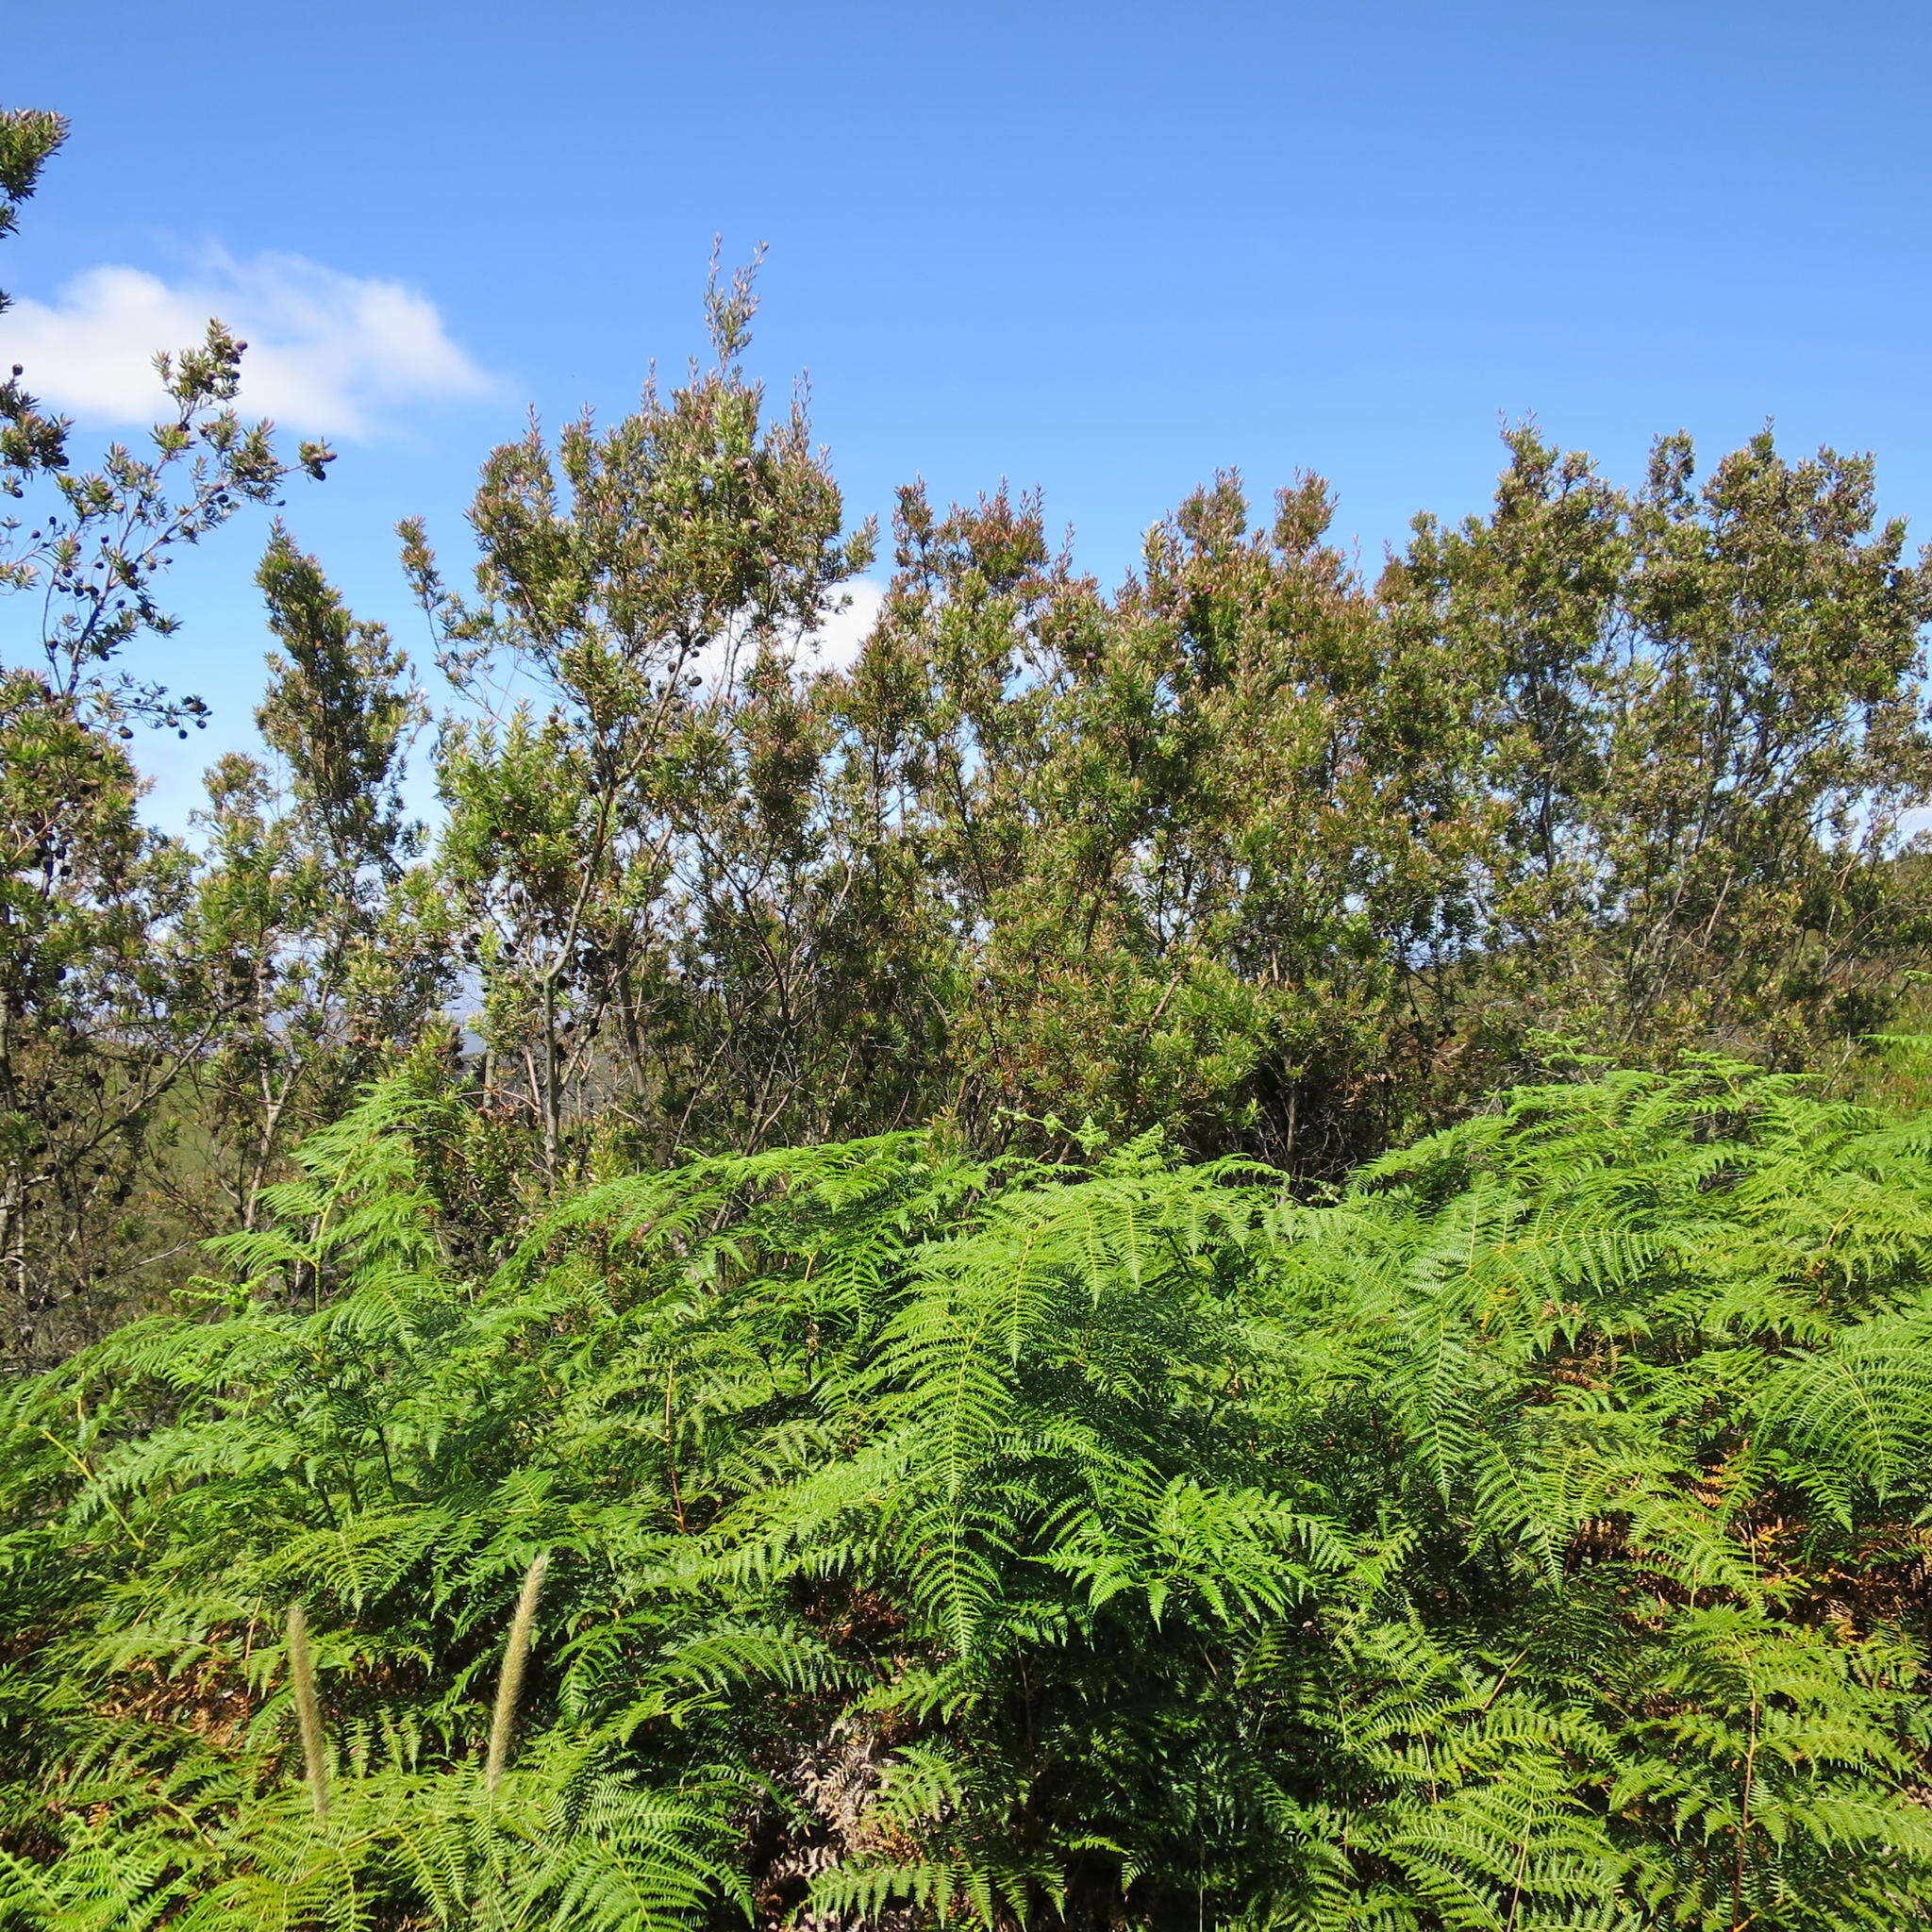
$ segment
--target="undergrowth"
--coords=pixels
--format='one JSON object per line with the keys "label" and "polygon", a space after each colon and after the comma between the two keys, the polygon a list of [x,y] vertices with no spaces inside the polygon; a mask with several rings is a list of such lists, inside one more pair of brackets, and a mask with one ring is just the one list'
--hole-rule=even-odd
{"label": "undergrowth", "polygon": [[[1807,1931],[1914,1923],[1932,1879],[1924,1515],[1932,1491],[1932,1117],[1895,1122],[1750,1069],[1718,1063],[1522,1091],[1308,1205],[1253,1165],[1176,1165],[1150,1140],[1074,1167],[979,1160],[921,1133],[702,1162],[590,1188],[480,1269],[448,1231],[440,1191],[470,1131],[458,1105],[388,1085],[315,1140],[260,1230],[230,1236],[188,1301],[11,1390],[0,1413],[0,1924],[44,1932],[172,1928],[595,1928],[977,1924],[1465,1932]],[[312,1683],[320,1745],[306,1764],[297,1705]]]}

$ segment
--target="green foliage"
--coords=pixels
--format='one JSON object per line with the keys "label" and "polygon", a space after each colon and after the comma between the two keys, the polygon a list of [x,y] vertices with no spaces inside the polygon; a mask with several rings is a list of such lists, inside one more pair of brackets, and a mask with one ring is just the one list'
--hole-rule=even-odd
{"label": "green foliage", "polygon": [[[34,194],[42,169],[65,141],[69,126],[63,116],[45,110],[0,109],[0,240],[11,234],[17,226],[20,206]],[[10,298],[0,292],[0,312],[9,306]]]}
{"label": "green foliage", "polygon": [[[226,962],[201,950],[178,924],[192,895],[192,855],[140,824],[137,802],[146,788],[125,750],[139,723],[174,728],[182,739],[208,714],[200,697],[175,694],[125,660],[135,645],[173,636],[178,622],[158,600],[169,562],[248,507],[270,503],[297,471],[319,480],[332,456],[322,443],[304,442],[289,461],[265,422],[246,423],[237,408],[243,344],[214,322],[201,343],[155,358],[168,407],[141,450],[112,443],[91,469],[74,465],[69,423],[42,411],[15,366],[0,389],[0,586],[13,627],[0,644],[0,1298],[8,1354],[42,1359],[98,1328],[196,1233],[176,1212],[177,1174],[155,1173],[175,1127],[175,1088],[235,1017],[222,983]],[[41,110],[0,111],[0,239],[67,134],[62,118]]]}
{"label": "green foliage", "polygon": [[[871,558],[869,530],[841,542],[841,496],[810,438],[802,394],[782,418],[763,420],[763,391],[741,368],[754,309],[750,271],[721,284],[714,271],[706,307],[713,360],[666,398],[650,383],[637,411],[600,434],[587,413],[565,428],[553,453],[537,428],[491,456],[470,516],[481,547],[474,604],[446,590],[419,523],[404,524],[405,563],[444,645],[441,661],[457,692],[483,713],[446,721],[437,763],[449,823],[441,852],[443,877],[467,914],[469,952],[483,983],[489,1085],[516,1097],[534,1117],[536,1156],[548,1177],[579,1167],[583,1146],[565,1144],[614,1084],[666,1115],[659,1037],[688,1045],[691,1027],[666,1026],[667,1009],[703,998],[700,960],[712,960],[719,903],[762,895],[773,872],[795,881],[797,826],[783,796],[786,781],[816,760],[780,654],[832,606],[837,584]],[[498,707],[490,674],[532,680],[552,704]]]}
{"label": "green foliage", "polygon": [[[63,143],[69,131],[65,117],[46,110],[0,108],[0,241],[16,230],[21,206],[34,194],[42,168]],[[17,497],[19,478],[59,467],[64,459],[65,424],[43,415],[19,384],[24,370],[16,365],[0,382],[0,490]],[[0,588],[9,588],[19,581],[17,563],[0,551]],[[11,295],[0,289],[0,314],[11,306]],[[16,525],[0,521],[0,536],[10,537]]]}
{"label": "green foliage", "polygon": [[[25,591],[0,714],[8,879],[0,909],[0,1274],[15,1356],[42,1362],[177,1286],[195,1241],[257,1215],[303,1133],[335,1116],[358,1083],[417,1058],[457,1065],[495,1138],[491,1186],[470,1194],[479,1239],[525,1228],[558,1189],[689,1154],[845,1140],[940,1121],[982,1151],[1070,1149],[1082,1122],[1119,1141],[1157,1127],[1192,1156],[1249,1155],[1322,1184],[1580,1053],[1635,1065],[1716,1049],[1873,1091],[1932,935],[1932,872],[1914,826],[1932,804],[1924,648],[1932,570],[1877,513],[1869,457],[1784,454],[1761,435],[1700,475],[1684,438],[1663,438],[1633,489],[1524,427],[1510,431],[1492,505],[1453,526],[1427,516],[1373,580],[1331,539],[1327,487],[1300,475],[1264,510],[1226,474],[1150,527],[1133,571],[1109,590],[1050,541],[1043,504],[1008,491],[943,509],[916,486],[899,492],[891,579],[867,637],[823,649],[874,533],[852,529],[800,389],[777,408],[749,367],[756,289],[750,268],[707,289],[708,353],[618,420],[538,426],[489,455],[472,508],[474,579],[445,576],[420,521],[403,524],[403,565],[433,634],[439,692],[277,525],[258,573],[273,650],[258,722],[267,757],[220,759],[196,836],[166,841],[141,827],[134,728],[203,721],[133,660],[174,627],[156,601],[167,559],[329,457],[305,445],[291,463],[239,412],[242,346],[224,330],[163,364],[174,410],[148,441],[76,474],[65,424],[0,388],[1,587]],[[0,118],[0,230],[66,135],[57,115]],[[401,807],[410,741],[433,719],[439,823],[418,830]],[[104,969],[54,1001],[45,974],[82,956]],[[80,791],[47,742],[89,733]]]}
{"label": "green foliage", "polygon": [[[402,807],[409,741],[433,713],[407,658],[277,524],[258,574],[273,641],[258,758],[221,759],[194,844],[143,827],[134,727],[203,721],[129,659],[175,625],[155,600],[168,558],[331,458],[242,420],[232,336],[157,358],[172,404],[149,448],[70,468],[70,425],[0,381],[0,582],[31,615],[0,672],[0,1294],[16,1367],[0,1398],[0,1927],[491,1932],[724,1926],[1356,1932],[1823,1932],[1909,1922],[1932,1879],[1925,1590],[1932,1499],[1932,1135],[1916,1021],[1932,875],[1907,826],[1932,800],[1924,650],[1932,573],[1875,514],[1871,461],[1751,441],[1698,481],[1684,440],[1663,439],[1637,490],[1519,430],[1488,515],[1429,520],[1372,584],[1328,541],[1328,491],[1304,476],[1259,520],[1235,476],[1188,496],[1110,592],[1051,546],[1037,499],[899,500],[891,587],[852,662],[825,664],[816,640],[868,561],[798,396],[775,414],[746,368],[750,273],[709,288],[710,359],[606,430],[585,418],[495,451],[474,504],[475,592],[451,591],[418,524],[401,532],[445,681],[435,840]],[[58,115],[0,114],[0,237],[67,134]]]}
{"label": "green foliage", "polygon": [[[1683,439],[1659,441],[1641,488],[1625,491],[1528,431],[1512,432],[1492,510],[1451,529],[1429,518],[1373,584],[1327,539],[1328,491],[1304,477],[1257,519],[1238,478],[1223,475],[1149,532],[1139,569],[1109,593],[1049,545],[1041,505],[1006,493],[941,514],[918,488],[901,492],[891,589],[849,670],[778,646],[857,558],[833,548],[830,484],[808,463],[789,494],[718,454],[756,396],[728,367],[600,440],[574,428],[554,460],[534,438],[492,457],[475,508],[486,604],[454,604],[412,533],[408,558],[450,641],[514,663],[561,701],[444,736],[442,874],[464,907],[482,989],[483,1087],[539,1124],[544,1171],[582,1173],[602,1132],[640,1156],[845,1136],[944,1115],[982,1145],[1044,1142],[1019,1120],[1091,1118],[1120,1137],[1158,1124],[1201,1154],[1243,1150],[1324,1179],[1544,1068],[1552,1041],[1639,1063],[1719,1045],[1787,1067],[1846,1062],[1894,1009],[1932,930],[1927,874],[1907,826],[1932,795],[1923,672],[1932,575],[1876,517],[1869,458],[1787,459],[1762,436],[1698,479]],[[735,506],[722,555],[708,508],[674,542],[664,497]],[[756,527],[769,580],[741,574],[737,533]]]}
{"label": "green foliage", "polygon": [[271,761],[230,753],[208,772],[204,861],[179,928],[187,951],[223,966],[227,1012],[189,1068],[185,1084],[208,1141],[204,1184],[217,1191],[218,1214],[253,1225],[263,1188],[282,1172],[288,1151],[307,1129],[340,1113],[357,1086],[419,1041],[449,994],[448,919],[418,854],[424,829],[407,821],[401,800],[404,757],[424,710],[407,661],[380,626],[356,621],[312,558],[276,528],[258,574],[273,631],[288,655],[270,658],[271,687],[256,715]]}
{"label": "green foliage", "polygon": [[[1149,1138],[1076,1167],[977,1158],[928,1132],[707,1160],[586,1187],[479,1270],[452,1176],[487,1151],[487,1124],[424,1076],[381,1087],[321,1136],[190,1307],[134,1324],[9,1395],[0,1439],[7,1910],[36,1932],[100,1926],[615,1927],[717,1924],[1378,1927],[1393,1932],[1663,1927],[1792,1932],[1904,1924],[1931,1878],[1923,1580],[1932,1482],[1932,1120],[1890,1121],[1741,1065],[1522,1089],[1484,1115],[1369,1166],[1330,1201],[1299,1204],[1262,1168],[1176,1164]],[[309,1802],[282,1630],[288,1604],[305,1607],[327,1757],[325,1813]],[[500,1784],[484,1775],[500,1681],[518,1713]]]}
{"label": "green foliage", "polygon": [[0,675],[0,1303],[11,1345],[29,1355],[55,1352],[85,1336],[136,1278],[150,1237],[131,1201],[168,1091],[221,1004],[197,998],[208,991],[206,964],[169,929],[192,892],[189,855],[139,823],[140,781],[120,742],[25,672]]}

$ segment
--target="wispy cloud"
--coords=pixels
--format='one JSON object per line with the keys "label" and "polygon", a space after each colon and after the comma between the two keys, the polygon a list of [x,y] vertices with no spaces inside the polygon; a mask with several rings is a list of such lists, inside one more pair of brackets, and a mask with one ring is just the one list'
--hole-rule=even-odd
{"label": "wispy cloud", "polygon": [[401,282],[348,275],[292,254],[268,253],[242,261],[212,250],[177,282],[128,266],[102,265],[73,278],[50,304],[21,296],[0,321],[0,359],[25,366],[27,385],[49,405],[96,422],[129,423],[151,421],[163,400],[152,362],[154,353],[195,344],[214,316],[250,344],[242,366],[244,407],[293,428],[355,439],[379,433],[413,404],[477,397],[493,392],[495,383],[449,335],[434,303]]}

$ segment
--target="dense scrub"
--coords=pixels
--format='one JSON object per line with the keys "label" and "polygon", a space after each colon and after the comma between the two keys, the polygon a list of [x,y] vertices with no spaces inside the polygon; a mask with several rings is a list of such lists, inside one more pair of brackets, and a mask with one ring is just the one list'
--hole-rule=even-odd
{"label": "dense scrub", "polygon": [[[707,1161],[591,1186],[491,1257],[459,1211],[479,1129],[464,1106],[392,1083],[323,1135],[182,1310],[138,1323],[9,1394],[0,1441],[2,1922],[39,1932],[132,1927],[604,1928],[739,1924],[1222,1926],[1810,1931],[1906,1924],[1932,1883],[1924,1508],[1932,1497],[1932,1119],[1894,1122],[1818,1099],[1804,1084],[1716,1063],[1538,1088],[1359,1173],[1332,1200],[1299,1205],[1265,1169],[1174,1163],[1146,1139],[1071,1166],[981,1158],[927,1132]],[[514,1601],[545,1555],[528,1668],[495,1789],[482,1761]],[[306,1777],[287,1649],[291,1604],[306,1613],[325,1760]]]}
{"label": "dense scrub", "polygon": [[[1246,1154],[1323,1183],[1543,1072],[1554,1044],[1641,1065],[1688,1049],[1843,1072],[1896,1013],[1932,939],[1932,874],[1911,831],[1932,801],[1924,685],[1932,567],[1880,513],[1869,456],[1780,451],[1767,433],[1702,468],[1684,436],[1660,437],[1641,475],[1621,483],[1526,426],[1509,433],[1491,505],[1455,524],[1424,514],[1382,560],[1355,558],[1317,477],[1255,491],[1231,474],[1188,488],[1109,582],[1058,542],[1047,505],[1006,491],[950,507],[901,490],[884,558],[870,520],[854,525],[798,395],[774,409],[751,368],[750,274],[710,285],[708,355],[620,418],[541,426],[487,455],[464,533],[404,524],[399,565],[425,615],[429,663],[352,611],[298,540],[304,491],[335,458],[246,420],[243,344],[222,327],[168,361],[169,419],[92,463],[18,376],[1,382],[0,694],[0,1355],[41,1367],[178,1288],[203,1238],[258,1222],[296,1143],[409,1057],[437,1052],[503,1137],[502,1224],[609,1173],[941,1123],[981,1150],[1066,1151],[1085,1120],[1120,1141],[1155,1127],[1192,1155]],[[268,505],[282,508],[258,568],[268,657],[252,749],[214,760],[188,836],[143,822],[145,730],[203,724],[207,704],[163,688],[166,565],[180,549]],[[66,134],[57,115],[0,111],[0,236]],[[437,809],[425,826],[404,808],[412,745],[432,723]],[[822,653],[855,587],[871,621]]]}

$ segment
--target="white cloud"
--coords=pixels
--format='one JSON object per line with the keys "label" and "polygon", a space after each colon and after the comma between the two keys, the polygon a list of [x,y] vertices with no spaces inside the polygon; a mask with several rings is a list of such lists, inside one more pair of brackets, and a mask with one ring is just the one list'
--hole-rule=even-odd
{"label": "white cloud", "polygon": [[242,365],[242,405],[292,428],[358,439],[378,431],[409,403],[488,395],[495,385],[449,337],[434,303],[402,283],[344,274],[295,255],[269,253],[241,262],[218,251],[208,254],[190,275],[174,284],[131,266],[103,265],[75,277],[51,304],[21,297],[0,321],[0,361],[25,365],[27,386],[52,407],[98,421],[142,423],[155,419],[163,403],[152,356],[196,344],[213,316],[249,344]]}
{"label": "white cloud", "polygon": [[[876,621],[886,596],[886,587],[867,578],[853,578],[842,585],[843,607],[827,614],[816,630],[781,641],[791,661],[807,670],[850,670]],[[736,628],[713,641],[690,660],[686,675],[698,678],[701,688],[716,691],[725,680],[741,675],[748,643],[744,632]]]}
{"label": "white cloud", "polygon": [[887,588],[868,578],[854,578],[844,585],[845,608],[827,616],[807,642],[817,668],[849,670],[856,661],[880,613]]}

